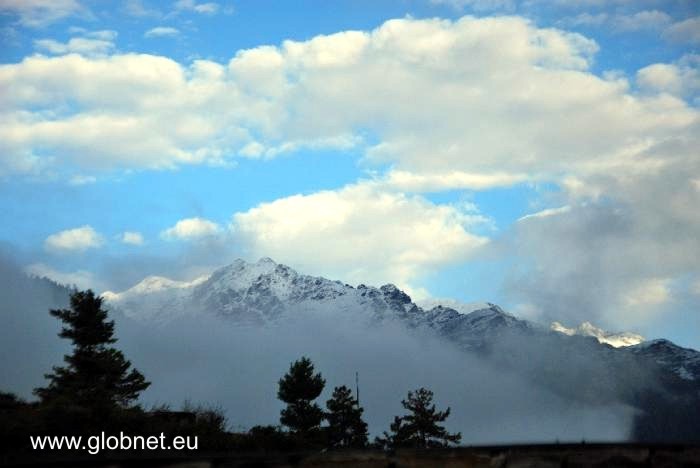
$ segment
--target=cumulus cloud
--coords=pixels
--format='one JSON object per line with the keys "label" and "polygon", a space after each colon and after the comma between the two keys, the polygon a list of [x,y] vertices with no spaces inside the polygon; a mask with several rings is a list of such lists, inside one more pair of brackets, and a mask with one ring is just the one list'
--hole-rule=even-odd
{"label": "cumulus cloud", "polygon": [[469,228],[484,222],[484,218],[475,213],[468,207],[436,205],[420,197],[382,190],[370,183],[360,183],[332,191],[323,191],[308,195],[297,195],[276,200],[234,215],[231,225],[234,237],[245,246],[253,256],[267,255],[305,271],[355,283],[383,284],[389,282],[410,288],[414,280],[422,274],[439,266],[466,260],[488,240],[470,233]]}
{"label": "cumulus cloud", "polygon": [[[554,29],[538,28],[522,18],[463,18],[457,21],[400,19],[388,21],[371,32],[352,31],[241,51],[225,66],[211,61],[195,61],[188,67],[163,57],[141,54],[112,55],[107,57],[33,57],[0,68],[0,86],[7,90],[3,97],[2,171],[32,170],[59,161],[93,171],[141,168],[170,168],[185,164],[222,164],[237,156],[270,157],[299,149],[360,147],[370,163],[393,163],[397,170],[419,173],[462,172],[475,175],[541,173],[545,177],[558,177],[563,172],[594,168],[597,162],[621,158],[639,146],[685,132],[696,114],[682,102],[633,96],[625,79],[603,79],[587,71],[599,46],[581,35]],[[75,103],[75,111],[55,114],[67,99]]]}
{"label": "cumulus cloud", "polygon": [[178,29],[171,27],[155,27],[150,29],[144,33],[144,37],[148,38],[159,37],[166,37],[170,36],[170,37],[178,35],[180,33]]}
{"label": "cumulus cloud", "polygon": [[65,251],[76,251],[81,252],[93,248],[101,247],[104,243],[103,237],[90,226],[85,224],[84,226],[72,229],[62,231],[52,234],[46,238],[44,245],[47,250],[58,252]]}
{"label": "cumulus cloud", "polygon": [[220,231],[220,227],[215,223],[206,219],[198,217],[194,217],[180,220],[173,226],[161,232],[161,238],[168,240],[190,240],[213,236]]}
{"label": "cumulus cloud", "polygon": [[131,245],[140,246],[144,244],[144,240],[143,236],[140,232],[132,231],[126,231],[121,234],[120,239],[123,243]]}
{"label": "cumulus cloud", "polygon": [[20,24],[30,27],[39,27],[44,26],[69,16],[79,13],[86,13],[85,8],[76,0],[0,0],[0,13],[10,13],[18,16]]}
{"label": "cumulus cloud", "polygon": [[636,79],[637,83],[644,91],[651,92],[666,92],[681,97],[691,97],[700,92],[700,55],[694,54],[688,54],[676,63],[669,64],[665,63],[652,64],[641,69],[637,72]]}
{"label": "cumulus cloud", "polygon": [[[419,126],[441,122],[429,144],[438,151],[459,155],[508,138],[479,138],[465,148],[463,143],[484,132],[467,132],[477,115],[497,117],[499,105],[488,100],[493,69],[511,65],[530,66],[535,74],[543,66],[567,69],[585,67],[596,47],[594,43],[578,35],[532,27],[522,19],[463,19],[458,22],[405,20],[390,21],[371,33],[350,32],[318,37],[306,42],[286,41],[282,47],[261,47],[238,53],[226,67],[211,61],[197,61],[187,68],[165,57],[129,54],[97,58],[67,56],[54,58],[32,57],[0,69],[0,84],[9,91],[4,112],[4,172],[36,169],[40,162],[65,161],[93,170],[123,168],[165,168],[184,164],[221,163],[235,154],[270,157],[304,148],[344,148],[362,141],[355,128],[385,129],[381,144],[367,152],[369,157],[393,157],[414,146],[406,158],[424,153],[427,145],[414,145],[409,140]],[[449,63],[474,63],[481,56],[488,72],[474,74],[467,68],[444,75]],[[76,112],[62,113],[60,118],[46,118],[67,99],[76,103]],[[454,123],[436,116],[457,107],[470,110]],[[514,48],[492,50],[488,45],[507,39]],[[428,65],[421,73],[415,73],[415,62],[425,60]],[[398,67],[391,72],[390,57],[398,58]],[[408,105],[417,98],[426,101],[418,106]],[[28,114],[24,109],[29,105],[37,110]],[[473,61],[458,60],[467,53]],[[478,107],[495,108],[484,114]],[[468,82],[460,78],[474,75]]]}

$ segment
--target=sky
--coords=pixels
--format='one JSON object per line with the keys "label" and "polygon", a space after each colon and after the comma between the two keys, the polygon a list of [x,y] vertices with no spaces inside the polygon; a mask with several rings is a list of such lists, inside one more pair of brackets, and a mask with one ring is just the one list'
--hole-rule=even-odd
{"label": "sky", "polygon": [[440,298],[495,302],[517,316],[546,323],[554,319],[572,327],[586,320],[609,329],[636,331],[649,338],[666,337],[683,346],[700,347],[700,2],[689,0],[495,0],[299,1],[0,0],[0,244],[30,273],[102,292],[128,289],[149,274],[190,281],[240,257],[251,261],[266,256],[303,272],[359,284],[395,283],[417,299]]}

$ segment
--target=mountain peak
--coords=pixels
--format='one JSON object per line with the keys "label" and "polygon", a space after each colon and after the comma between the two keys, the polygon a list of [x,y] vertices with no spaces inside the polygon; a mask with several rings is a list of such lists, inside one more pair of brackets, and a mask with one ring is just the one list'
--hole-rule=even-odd
{"label": "mountain peak", "polygon": [[393,301],[395,301],[401,304],[408,304],[412,302],[410,296],[400,289],[393,284],[385,284],[379,288],[384,295],[384,296]]}

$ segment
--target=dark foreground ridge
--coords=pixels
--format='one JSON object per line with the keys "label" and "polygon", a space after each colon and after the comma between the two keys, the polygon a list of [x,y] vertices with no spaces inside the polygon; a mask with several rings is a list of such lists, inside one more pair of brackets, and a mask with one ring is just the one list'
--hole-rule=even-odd
{"label": "dark foreground ridge", "polygon": [[700,445],[612,444],[580,444],[519,445],[420,450],[402,449],[390,452],[375,450],[356,450],[286,453],[200,453],[189,455],[178,454],[149,457],[143,453],[121,453],[117,455],[106,453],[91,457],[59,456],[43,453],[31,458],[23,457],[22,461],[3,459],[0,467],[80,467],[109,468],[136,467],[171,468],[238,468],[347,467],[370,468],[446,468],[517,467],[521,468],[538,467],[700,467]]}

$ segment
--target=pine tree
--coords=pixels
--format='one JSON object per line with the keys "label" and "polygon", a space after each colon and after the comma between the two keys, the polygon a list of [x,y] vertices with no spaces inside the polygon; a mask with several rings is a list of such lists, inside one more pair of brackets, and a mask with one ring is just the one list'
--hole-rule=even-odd
{"label": "pine tree", "polygon": [[60,333],[59,337],[71,340],[73,344],[73,354],[64,356],[67,366],[63,367],[53,366],[53,373],[44,375],[50,381],[47,387],[34,389],[34,393],[41,398],[42,404],[54,404],[84,408],[96,414],[103,414],[117,408],[125,408],[138,397],[139,393],[151,385],[137,369],[130,369],[131,363],[126,359],[121,351],[109,346],[118,340],[114,337],[114,321],[107,321],[107,312],[102,309],[102,298],[88,290],[72,293],[70,300],[70,309],[51,310],[50,314],[59,319],[65,324]]}
{"label": "pine tree", "polygon": [[331,447],[348,447],[359,448],[367,445],[367,425],[362,419],[363,408],[360,407],[358,401],[352,397],[352,393],[350,389],[343,385],[335,388],[331,399],[327,401],[326,406],[328,410],[326,414],[326,418],[329,424],[328,431],[329,443]]}
{"label": "pine tree", "polygon": [[393,421],[390,425],[391,434],[385,431],[383,433],[383,437],[375,437],[375,444],[385,448],[390,448],[407,447],[411,445],[410,441],[411,437],[403,417],[395,416]]}
{"label": "pine tree", "polygon": [[325,385],[325,381],[320,373],[315,374],[313,364],[310,359],[303,357],[290,365],[289,371],[279,381],[278,398],[287,404],[286,408],[282,410],[280,420],[281,424],[290,428],[292,432],[302,437],[306,438],[319,430],[324,414],[322,410],[314,401],[321,393]]}
{"label": "pine tree", "polygon": [[375,439],[378,444],[392,448],[401,447],[429,448],[446,447],[451,443],[458,444],[461,440],[461,433],[450,434],[439,423],[444,422],[450,414],[450,408],[444,411],[437,411],[436,406],[432,403],[433,397],[433,392],[424,388],[413,391],[409,391],[407,399],[402,401],[402,406],[410,413],[402,417],[396,416],[390,427],[391,434],[384,432],[384,437]]}

